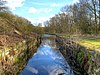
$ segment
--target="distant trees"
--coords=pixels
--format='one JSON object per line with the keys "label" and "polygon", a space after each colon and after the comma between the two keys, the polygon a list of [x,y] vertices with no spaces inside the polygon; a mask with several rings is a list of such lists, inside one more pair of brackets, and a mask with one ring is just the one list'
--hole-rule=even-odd
{"label": "distant trees", "polygon": [[59,14],[58,14],[53,17],[47,22],[45,23],[46,25],[46,29],[45,27],[46,32],[49,31],[47,32],[57,33],[61,33],[74,34],[78,33],[79,34],[96,34],[100,33],[100,23],[99,25],[100,17],[100,3],[99,3],[100,1],[98,0],[79,0],[79,3],[76,3],[72,5],[67,6],[69,5],[64,6],[61,10],[63,12]]}
{"label": "distant trees", "polygon": [[44,27],[42,27],[42,23],[38,23],[37,27],[36,25],[35,27],[34,25],[33,32],[40,34],[43,34],[44,32]]}

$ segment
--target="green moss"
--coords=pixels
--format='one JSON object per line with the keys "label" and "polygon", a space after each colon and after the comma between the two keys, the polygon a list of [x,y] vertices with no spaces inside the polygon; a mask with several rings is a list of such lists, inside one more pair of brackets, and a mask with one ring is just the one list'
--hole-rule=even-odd
{"label": "green moss", "polygon": [[87,54],[88,59],[92,58],[91,57],[91,55],[88,51]]}
{"label": "green moss", "polygon": [[15,62],[15,64],[20,62],[20,59],[19,58],[15,58],[14,64]]}
{"label": "green moss", "polygon": [[77,59],[80,64],[82,64],[82,61],[84,57],[84,52],[80,51],[77,55]]}

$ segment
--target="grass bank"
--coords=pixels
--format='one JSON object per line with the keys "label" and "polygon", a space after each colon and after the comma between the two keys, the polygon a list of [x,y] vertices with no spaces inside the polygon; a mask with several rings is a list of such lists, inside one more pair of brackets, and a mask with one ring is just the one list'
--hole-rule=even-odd
{"label": "grass bank", "polygon": [[94,50],[100,52],[100,36],[88,35],[69,35],[63,34],[59,34],[59,36],[65,38],[69,38],[73,40],[75,42],[85,47],[89,50]]}
{"label": "grass bank", "polygon": [[56,41],[59,48],[59,49],[68,62],[71,66],[74,71],[75,75],[99,75],[100,73],[100,48],[99,43],[98,41],[100,40],[99,37],[91,37],[90,39],[90,36],[64,36],[64,35],[60,37],[57,37]]}
{"label": "grass bank", "polygon": [[27,62],[33,55],[37,50],[37,48],[39,44],[39,39],[37,34],[25,35],[23,36],[25,37],[16,34],[15,36],[15,34],[11,35],[6,34],[4,35],[0,35],[0,75],[19,75],[19,74],[23,69],[27,63]]}

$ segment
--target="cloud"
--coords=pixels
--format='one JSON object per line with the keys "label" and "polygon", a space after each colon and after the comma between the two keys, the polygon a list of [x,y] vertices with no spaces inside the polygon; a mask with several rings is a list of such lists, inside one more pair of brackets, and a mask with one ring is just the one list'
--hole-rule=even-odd
{"label": "cloud", "polygon": [[39,11],[35,8],[33,7],[30,7],[28,11],[28,13],[35,13]]}
{"label": "cloud", "polygon": [[28,20],[31,21],[32,24],[38,23],[36,24],[40,23],[44,23],[42,22],[49,20],[49,17],[43,17],[31,18],[27,17]]}
{"label": "cloud", "polygon": [[51,18],[55,15],[48,15],[50,16],[39,17],[35,20],[40,21],[38,22],[43,23],[45,21],[50,20],[50,18]]}
{"label": "cloud", "polygon": [[38,23],[42,23],[42,24],[46,21],[51,19],[49,18],[51,18],[55,15],[48,15],[50,16],[40,17],[34,18],[26,17],[27,20],[28,18],[29,22],[30,20],[33,25],[37,25]]}
{"label": "cloud", "polygon": [[77,3],[78,2],[79,4],[79,0],[73,0],[73,3]]}
{"label": "cloud", "polygon": [[7,6],[12,10],[14,10],[18,7],[22,7],[24,5],[24,1],[26,0],[4,0],[2,1],[7,1],[6,6]]}
{"label": "cloud", "polygon": [[54,9],[50,8],[43,8],[37,9],[33,7],[31,7],[28,9],[28,13],[32,13],[30,14],[35,13],[48,13],[52,11]]}
{"label": "cloud", "polygon": [[54,7],[63,6],[63,4],[57,3],[51,3],[53,4],[47,3],[43,3],[33,2],[32,4],[40,5],[45,6],[49,6]]}
{"label": "cloud", "polygon": [[26,66],[26,69],[30,71],[34,74],[38,74],[38,70],[30,66]]}
{"label": "cloud", "polygon": [[38,10],[43,13],[48,13],[52,11],[54,9],[50,8],[42,8]]}
{"label": "cloud", "polygon": [[54,7],[58,6],[58,4],[54,3],[50,5]]}
{"label": "cloud", "polygon": [[47,3],[41,3],[37,2],[33,2],[31,3],[37,5],[48,6],[50,4]]}

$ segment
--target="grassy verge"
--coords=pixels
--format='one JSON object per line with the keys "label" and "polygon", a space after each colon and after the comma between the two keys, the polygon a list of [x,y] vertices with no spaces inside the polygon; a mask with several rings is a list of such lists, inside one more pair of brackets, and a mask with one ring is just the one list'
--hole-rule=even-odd
{"label": "grassy verge", "polygon": [[100,38],[93,37],[91,38],[86,37],[84,38],[80,38],[80,40],[79,44],[88,48],[91,50],[95,50],[100,52]]}
{"label": "grassy verge", "polygon": [[76,35],[72,35],[60,34],[59,36],[66,38],[71,38],[72,39],[77,43],[85,47],[90,50],[95,50],[99,52],[100,52],[100,36],[95,36],[87,35],[89,36],[86,35],[82,36]]}

